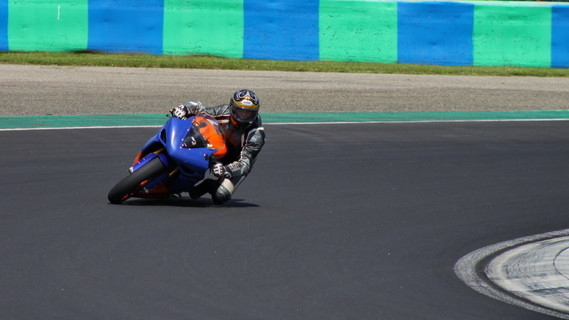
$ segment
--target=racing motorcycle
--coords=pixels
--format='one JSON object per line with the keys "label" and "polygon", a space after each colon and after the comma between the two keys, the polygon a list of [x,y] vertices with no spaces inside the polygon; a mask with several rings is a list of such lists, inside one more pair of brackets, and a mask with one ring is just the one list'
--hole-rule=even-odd
{"label": "racing motorcycle", "polygon": [[109,203],[118,204],[132,197],[145,198],[161,198],[184,192],[190,192],[205,180],[214,178],[210,169],[212,165],[222,159],[227,151],[224,139],[216,119],[204,113],[200,113],[185,120],[171,116],[161,129],[152,137],[148,140],[136,157],[129,171],[129,175],[116,184],[108,193]]}

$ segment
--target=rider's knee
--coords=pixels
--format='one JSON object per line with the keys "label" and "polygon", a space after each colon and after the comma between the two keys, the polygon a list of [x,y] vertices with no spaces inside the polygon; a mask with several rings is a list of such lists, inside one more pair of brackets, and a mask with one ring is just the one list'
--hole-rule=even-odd
{"label": "rider's knee", "polygon": [[222,204],[230,200],[233,192],[235,188],[233,184],[230,179],[225,179],[218,187],[212,195],[212,198],[215,204]]}

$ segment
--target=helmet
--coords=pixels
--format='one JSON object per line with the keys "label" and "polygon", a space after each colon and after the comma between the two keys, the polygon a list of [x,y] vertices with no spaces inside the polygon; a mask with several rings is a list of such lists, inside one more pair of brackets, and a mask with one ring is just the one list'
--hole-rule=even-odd
{"label": "helmet", "polygon": [[230,108],[231,120],[235,126],[239,126],[239,124],[249,124],[254,121],[257,116],[259,109],[260,105],[259,100],[257,96],[253,91],[246,89],[242,89],[237,91],[233,94],[229,104]]}

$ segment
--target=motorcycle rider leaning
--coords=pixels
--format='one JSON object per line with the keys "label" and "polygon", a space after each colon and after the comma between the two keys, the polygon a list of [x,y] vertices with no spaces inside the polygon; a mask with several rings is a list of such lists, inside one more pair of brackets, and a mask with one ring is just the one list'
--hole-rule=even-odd
{"label": "motorcycle rider leaning", "polygon": [[205,179],[194,187],[190,192],[190,197],[196,199],[206,193],[210,193],[215,204],[221,204],[227,202],[238,187],[250,172],[260,151],[265,143],[265,135],[260,115],[258,114],[260,106],[259,99],[253,91],[246,89],[242,89],[233,93],[229,103],[213,107],[204,106],[201,102],[190,101],[175,108],[171,111],[172,115],[181,119],[185,119],[198,113],[204,112],[216,118],[226,141],[227,153],[220,162],[213,165],[211,169],[213,175],[218,178],[217,180]]}

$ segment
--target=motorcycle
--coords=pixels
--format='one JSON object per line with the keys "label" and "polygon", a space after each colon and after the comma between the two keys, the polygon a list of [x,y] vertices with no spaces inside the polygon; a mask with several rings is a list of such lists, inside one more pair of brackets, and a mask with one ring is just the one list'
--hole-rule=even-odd
{"label": "motorcycle", "polygon": [[129,175],[117,183],[108,193],[108,201],[113,204],[119,204],[132,197],[143,198],[163,198],[184,192],[190,193],[207,179],[214,179],[210,169],[212,165],[222,159],[227,152],[225,142],[216,119],[204,113],[201,113],[184,120],[172,116],[157,133],[147,141],[138,154],[129,170]]}

